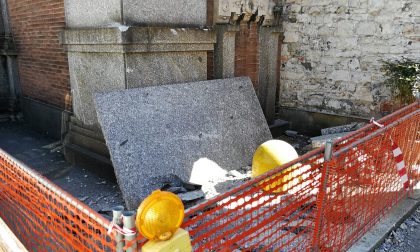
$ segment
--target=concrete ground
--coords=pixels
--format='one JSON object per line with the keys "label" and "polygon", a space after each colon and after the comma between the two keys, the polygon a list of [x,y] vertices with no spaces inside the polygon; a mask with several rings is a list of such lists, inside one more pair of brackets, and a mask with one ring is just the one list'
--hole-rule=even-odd
{"label": "concrete ground", "polygon": [[416,252],[420,251],[420,207],[414,211],[412,215],[403,222],[399,227],[392,231],[382,244],[374,251],[379,252]]}
{"label": "concrete ground", "polygon": [[60,148],[60,144],[57,140],[51,139],[33,130],[26,124],[19,122],[5,122],[0,124],[0,147],[11,155],[20,160],[37,171],[74,196],[78,198],[93,209],[111,220],[112,214],[111,210],[115,205],[124,205],[120,190],[115,181],[111,181],[100,174],[93,173],[80,167],[74,166],[66,162]]}
{"label": "concrete ground", "polygon": [[388,213],[370,230],[353,245],[349,250],[351,252],[367,251],[384,252],[420,252],[420,182],[414,188],[413,193],[408,197],[403,200]]}
{"label": "concrete ground", "polygon": [[[93,173],[80,167],[74,166],[66,162],[60,148],[60,144],[57,140],[51,139],[33,130],[26,124],[19,122],[4,122],[0,124],[0,147],[11,155],[25,163],[46,177],[65,190],[81,200],[95,210],[111,220],[111,209],[115,206],[124,204],[121,194],[115,181],[110,180],[99,174]],[[376,251],[380,252],[389,251],[395,252],[399,251],[406,252],[420,252],[420,208],[417,209],[420,203],[420,188],[417,190],[418,198],[412,199],[408,199],[400,204],[378,224],[355,244],[349,251]],[[306,139],[291,139],[287,136],[286,139],[282,139],[303,147],[300,154],[306,152]]]}
{"label": "concrete ground", "polygon": [[9,251],[18,252],[27,252],[27,250],[21,242],[10,229],[4,221],[0,218],[0,252],[11,252]]}

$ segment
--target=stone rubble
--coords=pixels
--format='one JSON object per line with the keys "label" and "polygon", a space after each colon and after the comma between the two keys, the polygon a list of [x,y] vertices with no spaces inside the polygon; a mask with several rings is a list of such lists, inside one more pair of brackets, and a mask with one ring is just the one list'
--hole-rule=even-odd
{"label": "stone rubble", "polygon": [[321,135],[328,135],[341,133],[354,131],[359,129],[365,126],[366,124],[367,123],[363,123],[353,122],[354,123],[350,123],[350,124],[333,127],[322,129],[321,130]]}
{"label": "stone rubble", "polygon": [[420,206],[413,214],[402,223],[399,227],[392,231],[382,244],[374,251],[377,252],[415,252],[420,251]]}

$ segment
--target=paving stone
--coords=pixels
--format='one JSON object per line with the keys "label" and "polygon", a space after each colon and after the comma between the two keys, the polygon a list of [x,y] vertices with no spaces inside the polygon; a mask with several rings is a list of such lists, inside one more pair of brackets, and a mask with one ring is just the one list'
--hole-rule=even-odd
{"label": "paving stone", "polygon": [[189,181],[193,169],[201,163],[211,162],[215,165],[208,168],[217,167],[227,171],[237,169],[251,164],[253,153],[260,144],[272,138],[268,127],[250,79],[245,77],[141,88],[112,92],[95,94],[95,103],[99,119],[111,156],[116,176],[123,194],[128,209],[135,209],[141,201],[154,190],[159,189],[162,185],[161,180],[169,175],[178,175],[182,180]]}

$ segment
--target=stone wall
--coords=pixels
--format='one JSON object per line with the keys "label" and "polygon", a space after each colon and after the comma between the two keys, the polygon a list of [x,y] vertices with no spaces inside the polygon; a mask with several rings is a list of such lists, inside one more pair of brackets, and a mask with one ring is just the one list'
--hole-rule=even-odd
{"label": "stone wall", "polygon": [[420,1],[416,0],[284,0],[283,11],[284,42],[282,48],[282,56],[281,85],[279,99],[280,106],[296,108],[311,111],[330,113],[339,115],[367,117],[378,111],[382,102],[389,99],[390,93],[383,83],[384,78],[381,68],[382,61],[398,59],[403,57],[420,60]]}
{"label": "stone wall", "polygon": [[23,96],[49,104],[62,109],[71,110],[71,100],[69,80],[69,73],[67,56],[59,42],[59,32],[65,27],[64,8],[64,0],[41,0],[37,1],[15,0],[8,0],[10,22],[18,53],[19,74]]}

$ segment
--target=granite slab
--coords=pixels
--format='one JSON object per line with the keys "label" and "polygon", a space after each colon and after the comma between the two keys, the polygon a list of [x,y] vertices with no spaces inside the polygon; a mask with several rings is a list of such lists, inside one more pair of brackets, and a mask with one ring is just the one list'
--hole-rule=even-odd
{"label": "granite slab", "polygon": [[98,116],[112,160],[119,185],[128,208],[133,209],[137,208],[140,202],[154,190],[161,188],[168,177],[175,175],[189,182],[192,171],[204,165],[209,164],[207,174],[211,174],[213,169],[235,170],[251,164],[253,153],[259,145],[272,138],[270,131],[252,85],[251,80],[247,77],[234,78],[169,85],[155,86],[118,91],[95,93],[94,98]]}
{"label": "granite slab", "polygon": [[366,125],[366,123],[360,122],[353,122],[350,124],[333,127],[322,129],[321,130],[321,134],[324,135],[336,134],[341,133],[353,131],[357,130],[361,128]]}
{"label": "granite slab", "polygon": [[352,132],[345,132],[333,134],[325,135],[323,135],[311,138],[312,147],[314,148],[318,148],[325,144],[329,140],[336,141],[334,140],[340,139],[353,132],[355,131],[350,131]]}

